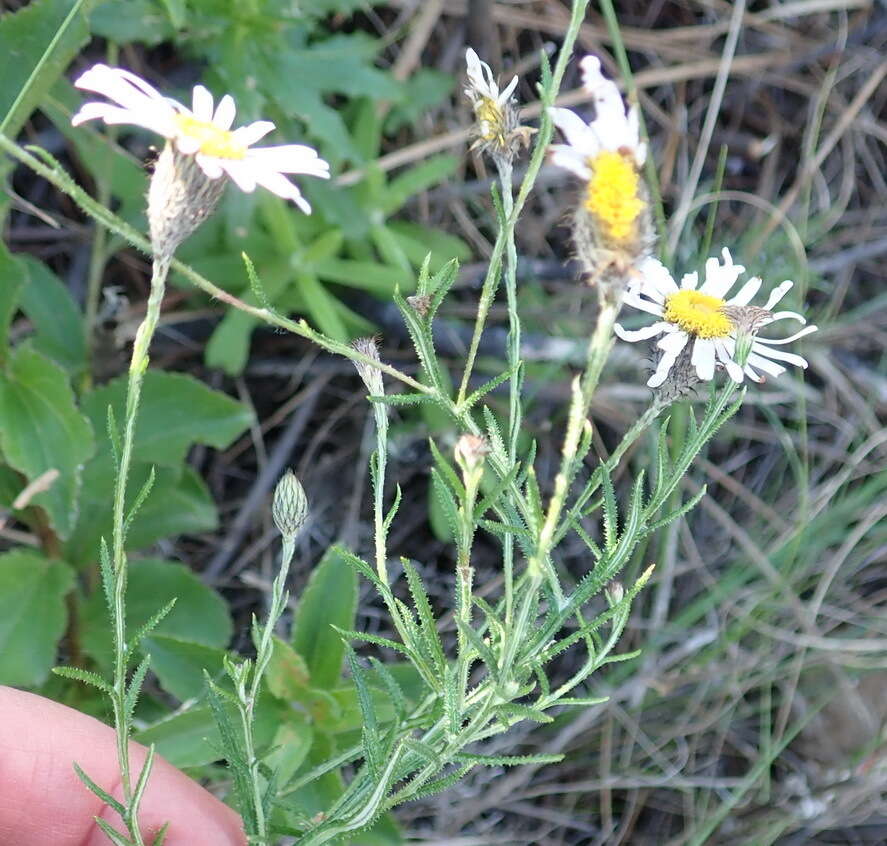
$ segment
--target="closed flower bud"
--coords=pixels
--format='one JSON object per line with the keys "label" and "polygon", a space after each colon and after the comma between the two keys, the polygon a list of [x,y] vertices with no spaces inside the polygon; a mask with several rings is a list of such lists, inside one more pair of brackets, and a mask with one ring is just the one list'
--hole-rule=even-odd
{"label": "closed flower bud", "polygon": [[[384,389],[381,371],[367,362],[354,361],[355,366],[371,397],[384,395]],[[377,340],[373,337],[366,337],[355,340],[351,345],[355,350],[373,361],[380,362]]]}
{"label": "closed flower bud", "polygon": [[277,528],[284,537],[293,538],[298,535],[304,524],[308,513],[308,502],[304,489],[292,470],[288,469],[275,488],[272,509],[272,515]]}
{"label": "closed flower bud", "polygon": [[465,434],[460,437],[455,446],[454,455],[456,462],[465,472],[470,474],[482,466],[485,457],[490,451],[489,445],[483,437],[471,434]]}

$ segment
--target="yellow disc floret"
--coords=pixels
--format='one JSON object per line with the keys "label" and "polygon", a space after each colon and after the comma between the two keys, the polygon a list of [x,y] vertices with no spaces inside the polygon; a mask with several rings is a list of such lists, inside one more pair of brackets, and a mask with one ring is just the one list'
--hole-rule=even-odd
{"label": "yellow disc floret", "polygon": [[234,133],[221,129],[210,122],[200,120],[190,115],[182,114],[176,114],[175,119],[176,123],[182,134],[200,142],[199,152],[215,158],[232,159],[244,159],[248,150],[245,145],[237,143],[234,139]]}
{"label": "yellow disc floret", "polygon": [[493,99],[489,97],[482,96],[474,105],[474,109],[478,124],[479,135],[485,142],[494,142],[501,146],[505,147],[505,119],[502,107]]}
{"label": "yellow disc floret", "polygon": [[645,205],[644,201],[639,197],[640,178],[633,161],[619,152],[605,151],[588,161],[592,174],[588,183],[585,207],[594,217],[607,238],[617,243],[624,243],[635,236],[637,220]]}
{"label": "yellow disc floret", "polygon": [[706,339],[728,337],[733,325],[724,310],[725,300],[693,290],[681,290],[666,297],[663,319],[678,326],[687,333]]}

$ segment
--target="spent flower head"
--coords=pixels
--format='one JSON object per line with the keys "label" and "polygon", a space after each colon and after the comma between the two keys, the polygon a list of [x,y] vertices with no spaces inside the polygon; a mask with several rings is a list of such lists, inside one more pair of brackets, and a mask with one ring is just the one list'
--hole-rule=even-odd
{"label": "spent flower head", "polygon": [[329,178],[329,164],[307,145],[252,146],[276,127],[271,121],[261,120],[232,130],[236,111],[234,100],[226,94],[215,107],[212,94],[201,84],[194,87],[191,109],[163,95],[144,80],[127,70],[97,64],[82,74],[75,82],[76,87],[100,94],[112,102],[92,102],[84,104],[71,121],[75,126],[89,120],[100,119],[107,124],[126,124],[146,128],[166,138],[180,154],[191,157],[206,177],[214,181],[226,174],[241,190],[250,193],[259,185],[286,199],[293,200],[305,213],[310,213],[310,206],[286,174],[304,174],[324,178]]}
{"label": "spent flower head", "polygon": [[481,60],[475,51],[469,47],[466,51],[466,60],[468,85],[463,91],[471,101],[476,120],[473,132],[477,138],[471,148],[486,151],[496,159],[511,161],[521,144],[527,146],[532,129],[519,126],[517,110],[512,96],[518,82],[518,77],[514,76],[507,86],[500,91],[490,66]]}
{"label": "spent flower head", "polygon": [[588,123],[570,109],[551,107],[548,113],[566,138],[567,144],[555,144],[550,147],[550,161],[580,178],[585,184],[583,197],[576,210],[574,221],[574,238],[579,258],[593,278],[599,278],[604,271],[613,268],[624,284],[634,264],[649,252],[652,242],[652,229],[646,189],[640,171],[647,154],[646,144],[640,140],[639,115],[636,107],[626,108],[616,84],[602,76],[600,62],[595,56],[586,56],[581,63],[584,90],[592,97],[596,117]]}
{"label": "spent flower head", "polygon": [[651,388],[662,385],[676,365],[685,360],[689,350],[689,364],[700,381],[711,380],[719,363],[737,384],[747,376],[758,383],[764,381],[758,370],[775,377],[785,372],[782,362],[806,368],[808,363],[801,356],[774,348],[794,341],[817,330],[817,326],[807,326],[791,336],[781,339],[762,339],[756,335],[764,327],[788,318],[806,325],[806,319],[795,311],[771,311],[794,285],[788,280],[775,287],[763,307],[748,305],[761,288],[762,280],[757,277],[750,278],[731,299],[725,298],[745,268],[733,263],[729,250],[722,249],[723,265],[714,256],[705,262],[705,278],[700,286],[697,272],[685,274],[679,286],[661,263],[651,257],[645,261],[640,282],[632,287],[625,296],[624,303],[658,317],[658,321],[642,329],[629,331],[616,324],[615,333],[624,340],[634,342],[662,336],[656,346],[663,352],[654,373],[647,383]]}
{"label": "spent flower head", "polygon": [[303,487],[291,469],[288,469],[275,488],[272,506],[272,515],[279,532],[285,537],[294,538],[298,535],[305,522],[308,512],[308,501]]}

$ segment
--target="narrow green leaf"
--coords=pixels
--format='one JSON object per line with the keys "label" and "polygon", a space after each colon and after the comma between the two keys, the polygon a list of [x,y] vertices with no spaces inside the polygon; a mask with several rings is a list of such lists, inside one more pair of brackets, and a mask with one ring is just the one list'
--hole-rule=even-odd
{"label": "narrow green leaf", "polygon": [[125,815],[126,809],[119,801],[93,781],[78,764],[74,761],[73,766],[77,775],[87,788],[114,811],[121,816]]}
{"label": "narrow green leaf", "polygon": [[99,674],[76,667],[61,666],[52,668],[53,674],[81,682],[92,686],[109,696],[113,695],[113,689]]}

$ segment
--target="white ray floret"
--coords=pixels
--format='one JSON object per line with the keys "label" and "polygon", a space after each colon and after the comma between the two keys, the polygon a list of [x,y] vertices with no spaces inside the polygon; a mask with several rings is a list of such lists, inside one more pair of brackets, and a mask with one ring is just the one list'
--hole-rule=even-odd
{"label": "white ray floret", "polygon": [[485,99],[491,101],[501,109],[509,102],[518,83],[518,77],[515,75],[505,88],[500,92],[497,82],[489,65],[481,60],[475,50],[469,47],[466,51],[466,58],[467,74],[469,85],[463,91],[476,107],[482,104]]}
{"label": "white ray floret", "polygon": [[764,381],[758,370],[775,377],[786,370],[778,361],[806,368],[808,363],[801,356],[772,348],[795,341],[817,330],[817,326],[807,326],[789,337],[781,339],[757,338],[757,329],[788,318],[806,325],[806,319],[795,311],[771,311],[793,286],[792,281],[784,281],[772,291],[758,320],[750,353],[744,367],[735,361],[737,328],[728,314],[730,307],[747,307],[761,287],[761,278],[750,278],[731,299],[724,299],[746,268],[733,263],[729,250],[722,250],[723,265],[715,258],[708,259],[705,265],[705,279],[700,286],[697,273],[686,274],[678,285],[664,266],[656,259],[648,258],[639,266],[640,276],[625,295],[624,303],[659,318],[657,322],[638,330],[625,330],[619,323],[615,327],[616,335],[625,341],[636,342],[662,336],[656,346],[663,352],[654,373],[647,383],[651,388],[662,385],[680,355],[691,344],[690,361],[700,380],[711,380],[719,363],[737,384],[747,376],[758,383]]}
{"label": "white ray floret", "polygon": [[217,179],[226,175],[242,190],[248,193],[261,186],[286,199],[293,200],[306,214],[312,210],[298,188],[285,174],[303,174],[329,179],[329,165],[309,146],[296,144],[265,147],[252,146],[276,127],[269,121],[257,121],[231,131],[237,107],[229,94],[222,97],[215,108],[212,94],[200,84],[194,87],[191,109],[163,95],[141,78],[126,70],[98,64],[82,74],[75,82],[76,87],[103,95],[111,103],[93,102],[84,104],[71,121],[75,126],[89,120],[100,119],[107,124],[126,124],[145,128],[166,138],[184,155],[191,155],[208,178]]}
{"label": "white ray floret", "polygon": [[602,75],[600,61],[597,57],[588,55],[581,62],[583,86],[593,99],[595,106],[595,118],[588,124],[580,116],[570,109],[553,107],[548,110],[554,122],[566,137],[567,144],[555,144],[550,147],[551,162],[572,172],[583,180],[588,180],[592,174],[588,163],[602,152],[626,152],[633,156],[637,166],[641,167],[646,159],[647,147],[640,139],[639,116],[636,107],[625,108],[622,97],[615,83]]}

